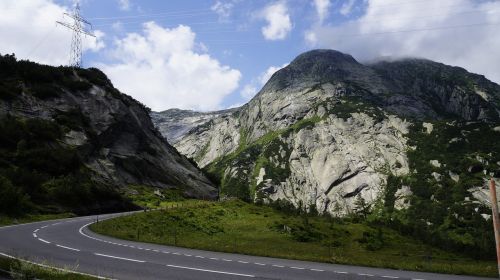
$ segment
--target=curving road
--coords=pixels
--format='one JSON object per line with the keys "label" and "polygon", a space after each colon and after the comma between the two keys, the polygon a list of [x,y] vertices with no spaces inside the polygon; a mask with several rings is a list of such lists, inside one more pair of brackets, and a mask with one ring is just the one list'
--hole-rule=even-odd
{"label": "curving road", "polygon": [[[99,235],[90,231],[87,226],[96,221],[96,216],[88,216],[61,220],[40,222],[0,228],[0,255],[20,258],[39,263],[44,263],[106,278],[119,279],[218,279],[305,279],[386,280],[390,279],[461,280],[469,280],[492,279],[486,278],[436,274],[328,264],[213,252],[125,241]],[[111,218],[122,214],[100,215],[100,219]]]}

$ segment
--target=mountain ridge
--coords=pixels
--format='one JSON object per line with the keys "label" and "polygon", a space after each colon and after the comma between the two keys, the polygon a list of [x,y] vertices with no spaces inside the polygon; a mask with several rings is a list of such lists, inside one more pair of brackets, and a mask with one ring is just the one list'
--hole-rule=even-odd
{"label": "mountain ridge", "polygon": [[[184,156],[168,143],[153,125],[148,108],[114,88],[109,80],[100,70],[45,66],[27,61],[17,61],[13,55],[0,56],[0,110],[2,138],[0,173],[6,184],[29,196],[28,201],[42,205],[42,212],[52,207],[62,210],[66,209],[80,213],[97,212],[107,204],[105,195],[94,195],[104,189],[113,194],[114,200],[119,200],[118,192],[129,185],[146,185],[152,187],[169,189],[176,188],[189,197],[215,198],[218,192],[208,178]],[[65,197],[74,197],[74,203],[65,202]],[[45,137],[44,126],[52,133]],[[64,161],[64,154],[70,154],[71,158]],[[43,154],[54,162],[45,162]],[[94,206],[93,199],[103,203]],[[36,205],[24,208],[39,209]],[[19,135],[19,131],[23,131],[24,135]]]}
{"label": "mountain ridge", "polygon": [[[326,122],[345,133],[353,134],[348,130],[354,120],[369,134],[382,129],[371,136],[392,134],[393,140],[385,139],[374,146],[387,156],[389,151],[377,145],[398,146],[397,150],[392,151],[393,155],[386,158],[390,163],[389,173],[397,174],[410,172],[406,151],[410,149],[407,138],[412,126],[423,124],[427,121],[436,122],[449,121],[498,123],[500,114],[499,105],[500,87],[479,75],[471,74],[462,68],[449,66],[428,60],[411,58],[389,62],[378,62],[367,66],[359,63],[351,56],[332,50],[313,50],[300,55],[286,67],[276,72],[257,95],[243,106],[220,118],[213,118],[203,125],[195,126],[178,139],[176,146],[181,152],[197,161],[200,166],[212,169],[225,158],[235,160],[234,156],[244,150],[261,143],[265,139],[277,136],[283,147],[292,144],[283,142],[285,136],[281,135],[293,128],[293,133],[301,133],[311,127],[322,126]],[[342,177],[357,178],[352,174],[366,174],[366,166],[361,169],[351,166],[343,170],[333,171],[338,175],[313,175],[317,180],[322,176],[328,178],[320,189],[331,190],[333,185],[344,184],[351,180]],[[268,171],[258,169],[257,159],[249,153],[250,167],[245,172],[244,179],[235,185],[261,185]],[[231,163],[226,161],[216,173],[224,179],[238,175],[229,175]],[[274,165],[281,166],[286,163],[283,170],[288,170],[288,161],[292,161],[293,153],[281,152],[286,158],[277,159]],[[362,183],[354,180],[346,194],[363,191]],[[291,174],[287,172],[270,185],[276,187]],[[383,186],[387,173],[383,171],[384,175],[375,179],[368,179],[377,181],[376,185]],[[329,138],[337,133],[331,131],[321,137]],[[324,209],[329,203],[327,198],[322,207],[316,205],[318,209]],[[374,169],[369,174],[382,174]],[[320,145],[331,146],[328,140]],[[422,79],[410,74],[415,71]],[[358,158],[362,163],[363,156],[359,153]],[[358,142],[360,150],[365,145]],[[369,201],[377,200],[373,196]],[[272,174],[270,180],[275,180]],[[380,141],[372,139],[367,141]]]}

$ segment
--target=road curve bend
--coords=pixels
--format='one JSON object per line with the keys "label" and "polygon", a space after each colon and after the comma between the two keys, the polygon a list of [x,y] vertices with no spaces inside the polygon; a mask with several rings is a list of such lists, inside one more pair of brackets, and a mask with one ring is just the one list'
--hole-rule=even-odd
{"label": "road curve bend", "polygon": [[[395,270],[308,262],[214,252],[126,241],[100,235],[89,231],[88,226],[96,221],[97,216],[89,216],[58,220],[40,222],[4,227],[0,227],[0,255],[13,257],[67,269],[108,279],[178,279],[182,280],[207,279],[221,280],[230,279],[279,279],[300,280],[304,279],[375,280],[402,279],[402,280],[483,280],[492,278],[471,277]],[[100,221],[129,213],[99,215]]]}

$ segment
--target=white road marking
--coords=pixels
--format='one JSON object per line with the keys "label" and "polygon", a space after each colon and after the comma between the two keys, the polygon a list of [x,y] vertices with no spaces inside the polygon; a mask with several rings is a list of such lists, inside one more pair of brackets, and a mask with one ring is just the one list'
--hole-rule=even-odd
{"label": "white road marking", "polygon": [[286,266],[278,265],[271,265],[274,267],[283,268]]}
{"label": "white road marking", "polygon": [[254,264],[262,266],[265,266],[267,264],[259,263],[254,263]]}
{"label": "white road marking", "polygon": [[231,262],[233,261],[229,259],[222,259],[222,261]]}
{"label": "white road marking", "polygon": [[380,276],[384,278],[394,279],[398,279],[400,277],[392,276]]}
{"label": "white road marking", "polygon": [[310,269],[311,271],[324,272],[324,270],[320,269]]}
{"label": "white road marking", "polygon": [[217,258],[209,258],[212,260],[220,260]]}
{"label": "white road marking", "polygon": [[293,269],[303,270],[306,268],[299,267],[295,267],[291,266],[293,267],[289,267]]}
{"label": "white road marking", "polygon": [[334,271],[334,273],[344,274],[348,274],[348,272],[338,271]]}
{"label": "white road marking", "polygon": [[49,226],[47,225],[43,226],[42,225],[41,229],[47,228]]}
{"label": "white road marking", "polygon": [[171,254],[178,255],[182,255],[180,253],[176,252],[175,252]]}
{"label": "white road marking", "polygon": [[247,277],[251,277],[251,278],[255,277],[255,275],[243,274],[229,272],[221,271],[210,270],[197,268],[181,266],[171,265],[167,265],[167,267],[177,268],[191,270],[207,272],[214,273],[231,275]]}
{"label": "white road marking", "polygon": [[197,258],[204,258],[206,257],[200,256],[194,256]]}
{"label": "white road marking", "polygon": [[38,229],[34,230],[34,233],[36,233],[40,230]]}
{"label": "white road marking", "polygon": [[184,254],[184,256],[191,257],[193,255],[188,254]]}
{"label": "white road marking", "polygon": [[160,251],[155,249],[156,250],[152,250],[155,252],[160,253]]}
{"label": "white road marking", "polygon": [[94,253],[95,255],[105,257],[117,259],[130,261],[135,262],[141,263],[145,263],[145,261],[133,259],[126,258],[114,256],[102,254],[96,253]]}
{"label": "white road marking", "polygon": [[38,238],[38,240],[45,243],[50,244],[51,242],[45,240],[40,238]]}
{"label": "white road marking", "polygon": [[36,238],[37,238],[37,234],[35,233],[33,233],[33,237]]}
{"label": "white road marking", "polygon": [[70,250],[77,251],[79,252],[81,250],[73,248],[64,246],[62,245],[56,244],[56,246],[62,248]]}
{"label": "white road marking", "polygon": [[373,277],[375,275],[370,274],[358,273],[358,275],[363,276]]}
{"label": "white road marking", "polygon": [[170,252],[166,251],[162,251],[162,253],[166,254],[170,254]]}

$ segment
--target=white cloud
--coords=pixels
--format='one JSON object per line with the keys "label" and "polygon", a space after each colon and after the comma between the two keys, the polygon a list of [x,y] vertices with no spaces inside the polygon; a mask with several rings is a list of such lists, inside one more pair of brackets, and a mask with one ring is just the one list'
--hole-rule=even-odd
{"label": "white cloud", "polygon": [[231,1],[224,1],[218,0],[211,6],[211,10],[215,12],[219,16],[219,20],[224,21],[226,21],[230,16],[235,3],[235,0]]}
{"label": "white cloud", "polygon": [[286,63],[280,66],[271,66],[263,72],[255,79],[254,79],[248,84],[246,84],[240,92],[240,95],[245,99],[243,100],[247,101],[254,97],[260,89],[261,88],[268,82],[272,75],[282,68],[286,67],[289,63]]}
{"label": "white cloud", "polygon": [[345,16],[349,15],[351,12],[353,8],[356,1],[357,0],[347,0],[342,6],[340,10],[340,13]]}
{"label": "white cloud", "polygon": [[496,82],[500,82],[500,70],[496,58],[500,57],[500,36],[498,36],[498,25],[500,25],[500,1],[453,0],[400,2],[400,0],[366,0],[367,5],[365,14],[356,19],[337,26],[315,26],[305,33],[305,40],[311,42],[310,38],[315,38],[315,46],[319,47],[336,49],[351,54],[360,60],[364,61],[383,56],[402,57],[408,56],[417,57],[422,57],[453,65],[461,66],[472,72],[483,74]]}
{"label": "white cloud", "polygon": [[[319,22],[322,23],[327,16],[328,14],[329,9],[331,5],[331,4],[330,0],[314,0],[314,4],[316,11],[318,15]],[[354,0],[350,0],[348,1],[352,1]]]}
{"label": "white cloud", "polygon": [[[62,18],[63,13],[68,12],[68,8],[54,3],[50,0],[2,0],[0,3],[0,36],[2,39],[0,46],[0,53],[15,53],[18,58],[27,59],[41,63],[53,65],[63,65],[68,64],[72,32],[66,28],[55,24],[55,20],[69,20]],[[104,33],[96,30],[97,39],[90,37],[83,36],[83,47],[84,51],[98,51],[104,47],[104,43],[102,40]]]}
{"label": "white cloud", "polygon": [[200,110],[210,110],[219,109],[223,99],[237,88],[241,75],[239,71],[222,65],[207,54],[196,53],[197,45],[195,39],[195,33],[187,26],[180,25],[176,28],[168,29],[160,26],[153,22],[144,23],[142,33],[129,33],[123,38],[116,40],[112,54],[116,64],[100,64],[99,66],[110,78],[117,88],[139,100],[154,110],[163,110],[169,108],[176,108]]}
{"label": "white cloud", "polygon": [[288,66],[289,63],[286,63],[280,66],[270,66],[267,70],[262,73],[261,74],[258,78],[259,81],[262,86],[269,80],[274,73],[283,68],[287,66]]}
{"label": "white cloud", "polygon": [[267,25],[261,28],[263,36],[268,40],[281,40],[285,39],[290,32],[292,28],[292,24],[286,3],[287,2],[282,1],[278,1],[271,4],[267,6],[260,12],[259,17],[267,21]]}
{"label": "white cloud", "polygon": [[258,91],[257,87],[252,83],[244,86],[240,93],[242,97],[246,100],[250,100],[251,98],[255,96]]}
{"label": "white cloud", "polygon": [[120,10],[127,11],[129,11],[131,9],[131,5],[130,0],[118,0],[118,2]]}

